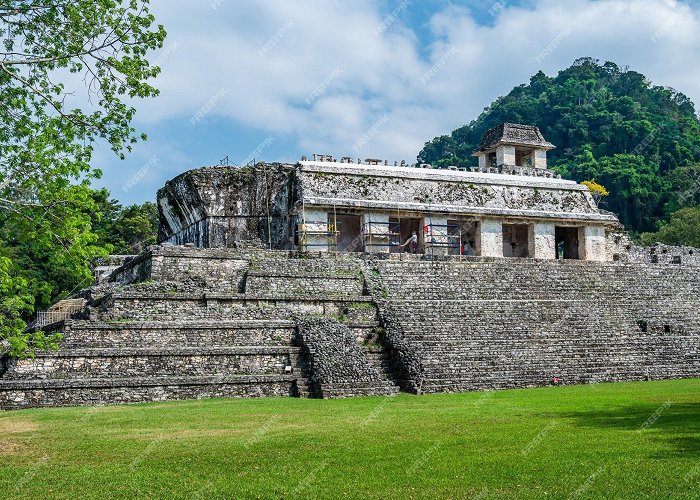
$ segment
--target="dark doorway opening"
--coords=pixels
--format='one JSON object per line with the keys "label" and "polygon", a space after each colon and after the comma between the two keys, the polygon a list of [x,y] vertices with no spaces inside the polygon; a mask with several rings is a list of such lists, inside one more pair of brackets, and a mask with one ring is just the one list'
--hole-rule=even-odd
{"label": "dark doorway opening", "polygon": [[525,258],[529,257],[529,226],[525,224],[503,224],[503,253],[504,257],[518,257]]}
{"label": "dark doorway opening", "polygon": [[579,227],[561,227],[557,226],[555,229],[555,243],[556,259],[579,259]]}
{"label": "dark doorway opening", "polygon": [[[361,219],[359,215],[350,215],[342,214],[335,217],[337,236],[337,240],[336,251],[341,252],[363,252],[363,245],[361,235]],[[333,217],[329,215],[329,223],[333,224]]]}

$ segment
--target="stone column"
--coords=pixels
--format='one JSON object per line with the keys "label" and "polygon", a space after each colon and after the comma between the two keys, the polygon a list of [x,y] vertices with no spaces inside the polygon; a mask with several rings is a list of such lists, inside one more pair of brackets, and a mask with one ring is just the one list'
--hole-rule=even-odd
{"label": "stone column", "polygon": [[484,170],[489,166],[488,163],[488,155],[485,153],[480,153],[478,157],[478,163],[479,169],[483,171]]}
{"label": "stone column", "polygon": [[428,232],[424,234],[425,246],[425,255],[447,255],[449,250],[448,245],[448,237],[447,218],[437,217],[432,217],[432,219],[426,219],[428,226]]}
{"label": "stone column", "polygon": [[362,215],[362,233],[364,244],[364,251],[368,253],[389,253],[389,238],[388,234],[389,230],[389,214],[379,213],[368,213]]}
{"label": "stone column", "polygon": [[596,261],[607,261],[605,227],[602,225],[587,225],[579,229],[579,256],[581,260]]}
{"label": "stone column", "polygon": [[507,145],[501,145],[496,148],[496,166],[507,165],[515,165],[515,146]]}
{"label": "stone column", "polygon": [[533,156],[534,159],[533,163],[533,167],[538,168],[547,169],[547,154],[546,150],[540,149],[536,149]]}
{"label": "stone column", "polygon": [[534,223],[529,226],[529,257],[539,259],[556,259],[555,225],[552,223]]}
{"label": "stone column", "polygon": [[332,235],[328,234],[328,212],[319,210],[306,210],[304,214],[304,223],[300,228],[300,236],[305,235],[305,240],[300,240],[300,246],[301,250],[310,252],[317,251],[328,251],[333,242]]}
{"label": "stone column", "polygon": [[501,221],[493,220],[483,220],[479,225],[479,240],[481,253],[480,256],[491,257],[503,257],[503,226]]}

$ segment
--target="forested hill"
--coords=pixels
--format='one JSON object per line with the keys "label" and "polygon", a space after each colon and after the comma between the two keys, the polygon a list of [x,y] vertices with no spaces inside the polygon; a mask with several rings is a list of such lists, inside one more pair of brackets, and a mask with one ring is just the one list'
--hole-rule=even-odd
{"label": "forested hill", "polygon": [[547,139],[558,147],[548,153],[549,165],[566,177],[581,181],[594,179],[611,193],[601,206],[619,214],[623,223],[633,231],[652,231],[679,208],[697,206],[700,202],[700,124],[693,104],[687,96],[671,88],[655,86],[643,75],[609,62],[603,64],[592,58],[582,58],[553,78],[540,71],[530,79],[530,84],[517,86],[506,96],[500,97],[481,113],[477,119],[447,135],[438,137],[427,143],[418,156],[424,162],[443,167],[450,165],[469,166],[476,165],[476,159],[470,155],[477,146],[484,131],[503,122],[510,122],[537,125]]}

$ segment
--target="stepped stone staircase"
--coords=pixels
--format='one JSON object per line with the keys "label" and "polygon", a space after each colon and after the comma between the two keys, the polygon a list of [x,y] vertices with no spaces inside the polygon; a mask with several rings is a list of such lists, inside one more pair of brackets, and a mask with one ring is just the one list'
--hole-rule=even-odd
{"label": "stepped stone staircase", "polygon": [[[211,397],[296,396],[319,397],[339,397],[360,394],[393,394],[399,389],[390,381],[384,368],[379,369],[373,364],[376,353],[361,347],[368,339],[376,341],[381,332],[372,298],[368,295],[356,260],[339,258],[291,259],[286,253],[261,251],[245,254],[234,251],[161,246],[153,249],[112,273],[110,280],[80,293],[87,303],[84,310],[68,319],[48,325],[44,329],[63,334],[58,352],[39,352],[33,360],[6,359],[0,370],[0,409],[48,406],[118,403]],[[318,377],[315,371],[337,347],[327,330],[337,333],[339,329],[353,342],[355,356],[349,370],[329,378]],[[310,350],[299,331],[300,318],[324,318],[336,318],[316,329],[322,337]]]}
{"label": "stepped stone staircase", "polygon": [[614,381],[700,377],[700,282],[697,277],[700,267],[665,264],[623,263],[600,263],[573,261],[540,261],[529,259],[471,259],[459,262],[392,261],[378,262],[377,266],[387,298],[381,308],[390,314],[394,329],[399,331],[407,349],[419,353],[418,366],[411,375],[415,392],[439,392],[549,385],[555,379],[564,384]]}
{"label": "stepped stone staircase", "polygon": [[460,257],[435,261],[402,254],[388,256],[302,255],[279,251],[192,248],[185,246],[156,246],[113,271],[107,279],[73,297],[85,301],[85,308],[67,319],[43,327],[63,334],[58,352],[41,352],[31,360],[0,358],[0,409],[66,405],[98,404],[212,397],[294,396],[327,398],[360,395],[393,395],[400,389],[416,393],[476,390],[596,382],[700,377],[700,265],[694,261],[608,262],[554,261]]}

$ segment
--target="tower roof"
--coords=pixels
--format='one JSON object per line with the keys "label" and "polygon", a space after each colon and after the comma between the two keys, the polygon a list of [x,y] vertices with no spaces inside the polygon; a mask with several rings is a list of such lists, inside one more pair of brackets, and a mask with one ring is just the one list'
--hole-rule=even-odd
{"label": "tower roof", "polygon": [[493,128],[488,130],[484,134],[478,147],[474,152],[475,154],[493,149],[502,144],[508,144],[518,146],[536,147],[541,149],[550,150],[556,147],[545,139],[537,126],[509,123],[503,123]]}

